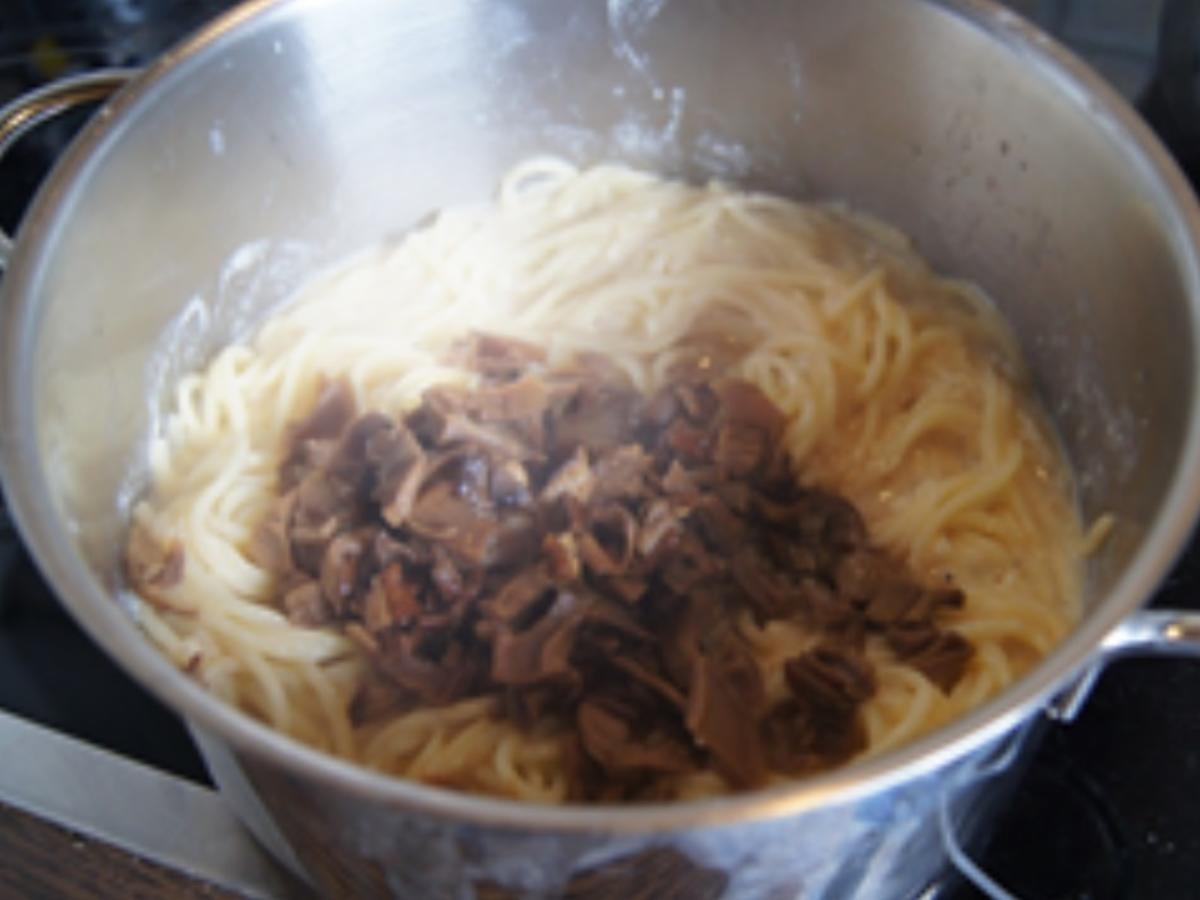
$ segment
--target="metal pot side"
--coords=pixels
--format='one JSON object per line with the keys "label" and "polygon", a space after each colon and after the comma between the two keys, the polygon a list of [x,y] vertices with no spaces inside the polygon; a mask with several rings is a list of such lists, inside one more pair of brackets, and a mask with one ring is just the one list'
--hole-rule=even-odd
{"label": "metal pot side", "polygon": [[[920,890],[944,862],[937,826],[942,800],[981,790],[968,776],[1073,677],[1121,645],[1122,625],[1145,602],[1186,539],[1200,499],[1196,357],[1200,327],[1197,206],[1177,171],[1131,110],[1081,65],[1011,14],[977,0],[824,2],[615,0],[577,3],[262,0],[232,11],[142,74],[101,112],[56,168],[24,223],[3,286],[2,456],[6,493],[40,564],[77,618],[119,662],[190,721],[229,800],[267,841],[331,893],[482,897],[548,895],[695,878],[695,896],[902,896]],[[407,228],[437,206],[485,198],[507,166],[536,151],[584,162],[613,159],[697,180],[712,176],[793,196],[841,199],[906,229],[936,267],[982,283],[1012,323],[1076,470],[1083,515],[1116,512],[1119,526],[1090,567],[1085,623],[1033,673],[990,704],[910,746],[790,788],[704,802],[625,809],[540,808],[454,794],[376,775],[299,746],[218,702],[162,660],[114,599],[122,514],[142,481],[131,468],[177,377],[247,330],[316,269]],[[1155,623],[1154,639],[1197,650],[1199,628]],[[607,864],[634,873],[626,883],[594,875]]]}

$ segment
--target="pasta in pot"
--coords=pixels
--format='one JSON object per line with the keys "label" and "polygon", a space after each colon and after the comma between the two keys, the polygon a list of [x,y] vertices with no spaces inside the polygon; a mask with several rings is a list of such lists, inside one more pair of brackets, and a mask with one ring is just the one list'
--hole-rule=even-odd
{"label": "pasta in pot", "polygon": [[[173,578],[137,578],[139,622],[162,651],[223,698],[301,741],[389,773],[459,789],[549,803],[567,799],[563,736],[552,724],[521,730],[478,697],[356,725],[348,710],[370,667],[361,647],[339,630],[293,625],[275,605],[275,576],[248,552],[255,531],[271,511],[286,430],[309,412],[328,379],[344,378],[358,408],[402,416],[434,385],[471,384],[476,375],[453,363],[452,347],[470,329],[536,342],[557,362],[600,351],[641,391],[650,394],[680,365],[722,366],[761,389],[787,418],[782,438],[799,480],[836,492],[858,507],[876,542],[926,580],[952,578],[966,599],[946,620],[976,651],[948,694],[869,637],[864,650],[876,673],[877,689],[861,708],[868,755],[895,747],[983,702],[1030,668],[1078,621],[1083,535],[1072,501],[1069,471],[1025,384],[1019,355],[999,316],[976,288],[934,274],[899,233],[872,219],[714,184],[698,188],[612,165],[578,171],[561,161],[536,158],[517,167],[502,182],[495,205],[443,211],[430,225],[310,285],[247,344],[227,348],[205,369],[178,384],[176,409],[150,445],[151,489],[135,509],[132,537],[184,550]],[[771,695],[785,693],[784,661],[813,644],[812,630],[800,619],[760,621],[747,614],[737,620]],[[660,779],[654,796],[687,798],[731,789],[720,772],[707,771]]]}

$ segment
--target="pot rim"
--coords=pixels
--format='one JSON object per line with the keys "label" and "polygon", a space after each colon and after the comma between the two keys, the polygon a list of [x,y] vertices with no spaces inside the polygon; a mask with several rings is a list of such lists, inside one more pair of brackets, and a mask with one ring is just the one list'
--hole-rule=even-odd
{"label": "pot rim", "polygon": [[[256,720],[204,689],[169,663],[95,579],[75,549],[69,530],[57,510],[33,442],[9,436],[37,434],[31,391],[32,351],[41,317],[32,294],[48,266],[46,250],[60,229],[64,202],[87,176],[97,156],[155,95],[163,82],[186,75],[183,70],[220,52],[224,35],[263,27],[318,0],[251,0],[214,20],[151,65],[92,120],[60,160],[25,217],[1,291],[0,345],[9,370],[0,394],[0,419],[5,437],[0,443],[0,474],[15,519],[41,569],[78,622],[124,670],[194,726],[296,776],[348,794],[427,815],[528,831],[642,833],[714,826],[793,815],[822,806],[851,801],[950,764],[1014,729],[1081,671],[1098,663],[1102,640],[1151,595],[1188,539],[1200,502],[1200,391],[1191,385],[1189,424],[1166,499],[1138,552],[1102,603],[1037,667],[994,698],[948,724],[894,750],[792,784],[702,800],[638,805],[546,805],[479,796],[420,784],[373,771],[312,748]],[[977,29],[1038,72],[1047,86],[1087,111],[1093,122],[1147,180],[1156,212],[1163,217],[1191,299],[1192,346],[1200,348],[1200,208],[1176,165],[1135,112],[1097,74],[1039,30],[991,0],[921,0]]]}

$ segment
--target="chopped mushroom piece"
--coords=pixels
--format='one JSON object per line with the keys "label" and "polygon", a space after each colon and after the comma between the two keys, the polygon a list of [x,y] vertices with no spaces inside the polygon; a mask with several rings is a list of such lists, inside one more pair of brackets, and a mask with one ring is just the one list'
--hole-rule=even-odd
{"label": "chopped mushroom piece", "polygon": [[525,374],[515,381],[497,385],[483,386],[471,399],[471,409],[485,422],[529,419],[542,414],[550,402],[551,392],[543,379],[530,374]]}
{"label": "chopped mushroom piece", "polygon": [[653,462],[652,458],[639,444],[626,444],[601,455],[596,461],[594,495],[597,502],[612,501],[627,501],[636,502],[646,499],[651,495],[647,482]]}
{"label": "chopped mushroom piece", "polygon": [[310,627],[314,627],[332,623],[335,618],[331,605],[327,602],[320,586],[316,581],[306,580],[282,595],[281,604],[289,620],[295,624]]}
{"label": "chopped mushroom piece", "polygon": [[356,534],[347,532],[334,536],[326,546],[320,566],[320,585],[326,601],[339,613],[346,613],[359,586],[360,570],[359,563],[366,549],[364,539]]}
{"label": "chopped mushroom piece", "polygon": [[574,447],[586,447],[597,453],[614,449],[630,439],[635,421],[640,397],[632,390],[622,385],[586,381],[580,383],[574,395],[570,397],[554,422],[553,432],[556,452],[563,453]]}
{"label": "chopped mushroom piece", "polygon": [[553,474],[542,490],[540,499],[543,503],[563,497],[569,497],[581,503],[587,503],[591,496],[595,482],[595,475],[591,469],[586,450],[580,445],[574,452]]}
{"label": "chopped mushroom piece", "polygon": [[674,739],[666,733],[653,733],[640,737],[634,734],[636,722],[622,716],[617,710],[601,701],[589,699],[580,704],[576,715],[583,747],[592,759],[612,777],[649,772],[666,773],[683,773],[695,767],[693,750],[681,739]]}
{"label": "chopped mushroom piece", "polygon": [[173,587],[181,582],[184,574],[185,552],[182,544],[177,540],[171,540],[164,546],[143,526],[136,524],[130,529],[125,558],[126,572],[132,584],[140,590],[150,594]]}
{"label": "chopped mushroom piece", "polygon": [[381,516],[390,527],[399,528],[405,523],[411,513],[427,471],[428,462],[425,453],[409,429],[401,425],[394,428],[383,430],[371,436],[366,445],[367,456],[377,467],[373,497],[379,503]]}
{"label": "chopped mushroom piece", "polygon": [[290,449],[280,469],[280,481],[286,491],[299,482],[304,475],[328,459],[333,449],[332,439],[337,438],[354,417],[355,407],[352,390],[346,380],[338,379],[324,385],[312,410],[305,418],[288,426],[285,443]]}
{"label": "chopped mushroom piece", "polygon": [[975,650],[966,639],[956,632],[938,629],[929,622],[911,622],[892,627],[887,633],[887,641],[899,658],[920,671],[944,693],[949,693],[962,676]]}
{"label": "chopped mushroom piece", "polygon": [[504,684],[530,684],[551,679],[566,678],[577,680],[578,674],[571,665],[571,656],[574,642],[590,600],[568,590],[558,592],[543,614],[528,627],[518,631],[509,626],[499,629],[492,643],[492,661],[491,676],[496,682]]}
{"label": "chopped mushroom piece", "polygon": [[[845,760],[866,746],[861,707],[875,692],[875,674],[863,651],[870,634],[946,692],[960,680],[974,650],[964,637],[943,627],[942,616],[964,602],[953,585],[923,586],[902,563],[871,543],[861,515],[845,497],[794,483],[783,442],[786,418],[755,385],[698,367],[644,397],[614,362],[595,356],[552,371],[542,349],[508,338],[477,334],[455,349],[479,386],[444,385],[427,390],[417,408],[398,420],[372,411],[355,417],[352,392],[342,380],[326,384],[311,413],[289,429],[280,472],[280,497],[249,543],[252,557],[277,578],[277,605],[296,624],[341,628],[372,662],[371,674],[349,707],[356,724],[418,706],[487,695],[520,728],[570,728],[569,796],[584,799],[630,799],[653,795],[656,778],[710,769],[738,788],[763,784],[770,772],[805,773]],[[742,625],[792,618],[817,634],[816,646],[785,661],[788,698],[769,706],[764,676]],[[130,535],[125,564],[134,584],[167,587],[182,574],[182,549],[152,546],[137,528]]]}
{"label": "chopped mushroom piece", "polygon": [[766,435],[763,431],[752,426],[733,424],[726,424],[718,430],[714,454],[714,460],[720,468],[735,477],[744,477],[752,473],[765,462],[767,449]]}
{"label": "chopped mushroom piece", "polygon": [[536,345],[514,338],[493,334],[477,333],[462,342],[455,350],[454,357],[463,363],[465,367],[494,380],[507,380],[518,377],[529,369],[543,363],[546,357],[544,350]]}
{"label": "chopped mushroom piece", "polygon": [[568,531],[563,533],[549,533],[544,536],[542,546],[551,578],[561,583],[570,583],[580,578],[582,570],[577,543],[574,535]]}
{"label": "chopped mushroom piece", "polygon": [[289,573],[293,570],[294,562],[292,557],[289,527],[296,497],[293,491],[275,500],[267,517],[259,524],[251,538],[248,555],[253,562],[270,572],[281,574]]}
{"label": "chopped mushroom piece", "polygon": [[491,500],[497,507],[527,507],[531,502],[530,484],[528,471],[522,463],[516,460],[506,460],[492,470],[491,483]]}

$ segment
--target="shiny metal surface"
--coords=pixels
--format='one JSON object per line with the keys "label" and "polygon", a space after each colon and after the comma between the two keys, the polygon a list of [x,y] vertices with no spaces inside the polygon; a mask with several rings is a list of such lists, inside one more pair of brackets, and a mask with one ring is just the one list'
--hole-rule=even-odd
{"label": "shiny metal surface", "polygon": [[1072,721],[1083,708],[1097,679],[1109,663],[1132,656],[1161,656],[1200,657],[1200,613],[1171,610],[1142,610],[1129,616],[1107,635],[1089,665],[1077,679],[1048,705],[1046,712],[1050,717],[1063,721]]}
{"label": "shiny metal surface", "polygon": [[215,792],[0,711],[0,801],[201,879],[238,892],[248,898],[278,898],[289,894],[289,881],[256,844]]}
{"label": "shiny metal surface", "polygon": [[955,816],[954,804],[974,804],[993,780],[1003,783],[1010,780],[1022,754],[1029,746],[1028,736],[1032,731],[1045,726],[1045,720],[1032,720],[1011,736],[999,753],[988,759],[981,758],[975,768],[964,776],[963,782],[974,790],[966,796],[954,785],[943,786],[938,815],[943,847],[953,868],[985,897],[991,900],[1015,900],[1014,895],[998,882],[973,859],[960,832],[963,815]]}
{"label": "shiny metal surface", "polygon": [[952,829],[970,841],[986,823],[1009,775],[977,779],[978,760],[990,757],[990,745],[937,770],[923,772],[875,796],[842,800],[835,796],[803,814],[727,820],[699,815],[669,831],[639,824],[637,815],[607,810],[613,826],[563,830],[509,823],[484,825],[469,817],[412,809],[403,804],[364,801],[345,792],[314,783],[250,755],[238,756],[235,777],[243,789],[232,791],[220,764],[214,768],[214,778],[242,818],[246,804],[260,804],[307,876],[329,897],[534,898],[708,897],[747,898],[803,897],[874,898],[912,896],[939,875],[945,863],[940,810],[952,798]]}
{"label": "shiny metal surface", "polygon": [[[0,160],[16,141],[29,131],[45,121],[75,107],[104,100],[125,85],[136,74],[130,70],[104,70],[69,76],[17,98],[0,109]],[[12,250],[11,238],[0,229],[0,270],[5,269]]]}
{"label": "shiny metal surface", "polygon": [[1102,646],[1106,657],[1110,659],[1129,656],[1155,654],[1163,655],[1200,656],[1200,613],[1155,610],[1140,612],[1128,618],[1106,638]]}
{"label": "shiny metal surface", "polygon": [[[1186,538],[1200,501],[1200,287],[1198,210],[1187,186],[1133,112],[1085,68],[1007,11],[977,0],[822,2],[631,0],[569,4],[283,0],[246,4],[152,66],[106,107],[62,160],[23,224],[3,289],[2,459],[6,489],[22,530],[52,582],[90,633],[138,678],[183,714],[227,755],[216,776],[241,814],[265,816],[312,878],[326,889],[454,897],[506,890],[551,895],[582,873],[624,857],[633,872],[658,872],[670,847],[732,897],[804,890],[815,896],[900,896],[917,892],[942,866],[935,787],[949,783],[973,799],[970,771],[987,752],[1096,660],[1103,641],[1148,598]],[[533,807],[470,797],[381,777],[301,747],[218,702],[158,657],[114,600],[122,513],[139,484],[140,441],[162,410],[171,383],[256,322],[316,269],[409,226],[440,205],[484,198],[507,166],[535,151],[586,162],[613,158],[694,179],[717,177],[798,197],[842,199],[905,228],[936,266],[982,283],[1011,322],[1077,471],[1084,516],[1113,511],[1119,524],[1090,569],[1085,622],[1040,668],[991,703],[912,745],[792,787],[705,802],[626,809]],[[1173,631],[1179,649],[1196,635]]]}

